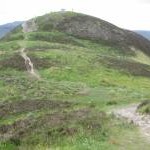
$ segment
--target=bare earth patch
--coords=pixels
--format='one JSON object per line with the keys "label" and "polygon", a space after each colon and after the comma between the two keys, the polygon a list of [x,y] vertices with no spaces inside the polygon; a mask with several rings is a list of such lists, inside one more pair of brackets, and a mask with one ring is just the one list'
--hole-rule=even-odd
{"label": "bare earth patch", "polygon": [[139,127],[141,130],[142,135],[147,138],[150,143],[150,115],[142,115],[138,113],[137,114],[137,110],[138,104],[135,104],[124,108],[118,109],[113,111],[112,113],[119,118],[123,118],[127,120],[128,122],[133,123],[138,126],[139,126]]}

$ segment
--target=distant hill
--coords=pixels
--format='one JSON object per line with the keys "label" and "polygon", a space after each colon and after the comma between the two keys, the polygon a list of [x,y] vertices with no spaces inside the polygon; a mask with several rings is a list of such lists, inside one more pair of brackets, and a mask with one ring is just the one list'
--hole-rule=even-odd
{"label": "distant hill", "polygon": [[14,21],[16,22],[9,23],[2,25],[0,25],[0,38],[1,38],[7,34],[9,32],[19,25],[23,23],[24,22],[18,21]]}
{"label": "distant hill", "polygon": [[142,30],[136,30],[135,32],[141,35],[149,40],[150,40],[150,31]]}

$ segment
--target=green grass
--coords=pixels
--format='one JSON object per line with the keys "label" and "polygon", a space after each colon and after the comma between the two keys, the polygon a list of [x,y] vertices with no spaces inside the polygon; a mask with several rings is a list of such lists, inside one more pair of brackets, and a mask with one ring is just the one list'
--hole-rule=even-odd
{"label": "green grass", "polygon": [[58,13],[60,12],[56,13],[58,12],[52,12],[52,13],[44,15],[45,16],[35,18],[35,20],[38,26],[38,30],[40,31],[44,31],[48,32],[49,31],[55,31],[55,29],[56,25],[67,17],[68,17],[70,18],[78,15],[82,15],[80,14],[79,14],[72,12]]}
{"label": "green grass", "polygon": [[15,51],[19,49],[20,47],[18,43],[14,41],[9,41],[11,42],[0,42],[0,51],[5,51],[3,52],[11,51]]}
{"label": "green grass", "polygon": [[11,34],[3,38],[2,41],[7,41],[5,42],[10,41],[23,40],[24,38],[24,37],[23,33],[17,33],[15,34]]}
{"label": "green grass", "polygon": [[136,57],[133,57],[132,59],[138,62],[142,62],[141,63],[150,65],[150,60],[149,56],[145,55],[144,53],[138,50],[135,51]]}
{"label": "green grass", "polygon": [[[144,150],[148,150],[150,145],[143,139],[145,138],[140,137],[140,134],[135,127],[135,126],[126,123],[122,121],[116,120],[114,117],[113,120],[108,119],[109,123],[108,125],[107,121],[106,119],[104,123],[104,119],[103,117],[103,122],[101,128],[94,128],[92,132],[89,129],[85,131],[84,124],[88,123],[88,121],[83,124],[80,123],[80,125],[75,123],[66,126],[71,129],[76,128],[80,131],[74,135],[65,135],[62,130],[62,134],[58,130],[62,128],[65,129],[65,126],[58,128],[45,129],[41,129],[29,137],[25,138],[22,142],[16,140],[18,139],[13,139],[8,142],[0,144],[1,148],[5,147],[5,149],[16,148],[18,147],[23,150],[26,149],[30,149],[28,150],[34,149],[41,150],[48,149],[57,150],[55,149],[66,150],[78,150],[76,149],[82,150],[86,149],[85,150],[89,149],[97,150],[100,148],[103,150],[107,149],[110,150],[127,150],[125,149],[138,150],[144,148]],[[46,134],[47,132],[49,133],[53,132],[53,134],[52,138],[51,136]],[[95,120],[95,122],[98,121],[99,123],[99,120]]]}
{"label": "green grass", "polygon": [[25,46],[28,50],[41,50],[46,51],[52,49],[60,49],[67,50],[74,49],[74,46],[70,45],[63,44],[50,42],[42,41],[26,41],[28,42],[24,42]]}
{"label": "green grass", "polygon": [[138,107],[137,111],[142,114],[146,114],[149,115],[150,113],[150,100],[146,100],[142,102]]}
{"label": "green grass", "polygon": [[75,40],[77,39],[71,36],[66,35],[65,33],[61,33],[61,32],[56,31],[54,32],[32,32],[27,34],[28,38],[28,40],[35,41],[37,40],[40,41],[38,40],[50,42],[63,43],[63,44],[66,43],[76,45],[82,46],[82,43],[79,43],[78,40]]}
{"label": "green grass", "polygon": [[[1,108],[0,113],[4,109],[6,114],[7,109],[2,108],[7,106],[8,102],[12,102],[11,109],[15,109],[7,116],[0,118],[0,134],[2,131],[1,127],[16,133],[21,133],[5,141],[1,140],[0,145],[0,149],[4,149],[8,150],[19,149],[24,150],[29,149],[41,150],[50,149],[54,150],[58,149],[63,150],[85,150],[90,149],[97,150],[99,149],[106,150],[140,150],[144,148],[148,150],[150,145],[142,136],[134,125],[118,120],[113,116],[105,113],[115,108],[133,103],[138,103],[145,99],[150,99],[150,85],[149,87],[150,78],[142,76],[143,75],[136,76],[125,70],[106,65],[109,59],[116,59],[121,62],[134,62],[133,56],[126,55],[122,54],[120,49],[116,49],[101,42],[95,42],[87,40],[81,40],[57,31],[45,32],[49,24],[46,25],[40,27],[39,32],[27,33],[28,40],[22,40],[22,34],[19,29],[7,38],[8,42],[0,42],[0,66],[2,66],[0,72],[0,102]],[[65,105],[61,109],[59,104],[46,108],[37,110],[36,105],[34,105],[33,110],[17,112],[17,108],[12,105],[18,102],[23,101],[37,101],[52,100],[60,103],[66,101],[74,106]],[[21,46],[25,47],[27,54],[31,59],[38,74],[40,75],[41,79],[37,80],[33,78],[28,74],[24,65],[24,60],[19,57],[19,50]],[[53,15],[57,17],[53,20],[63,19],[63,16],[57,16],[55,13]],[[73,18],[74,14],[71,12],[66,14]],[[16,127],[18,132],[10,130]],[[148,64],[148,58],[147,58],[144,63]],[[37,19],[41,19],[39,23],[43,22],[42,18]],[[114,61],[110,62],[113,66]],[[21,65],[21,69],[17,67]],[[22,127],[23,123],[26,125]]]}

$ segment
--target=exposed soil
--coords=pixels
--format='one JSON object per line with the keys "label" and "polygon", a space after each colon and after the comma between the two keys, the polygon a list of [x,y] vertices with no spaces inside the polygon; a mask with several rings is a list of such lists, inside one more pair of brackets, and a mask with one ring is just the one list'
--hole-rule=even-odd
{"label": "exposed soil", "polygon": [[25,48],[22,48],[20,52],[21,52],[22,59],[23,57],[24,59],[25,65],[28,72],[29,73],[33,76],[38,79],[40,78],[38,74],[36,72],[34,68],[33,64],[31,60],[27,55],[25,51]]}
{"label": "exposed soil", "polygon": [[36,24],[34,19],[30,19],[32,20],[29,20],[23,23],[22,26],[23,29],[22,30],[23,33],[32,32],[37,31],[38,28]]}
{"label": "exposed soil", "polygon": [[[38,79],[40,79],[40,77],[37,73],[34,68],[34,66],[30,58],[30,57],[27,56],[26,52],[24,47],[22,47],[21,51],[20,49],[20,54],[24,60],[25,61],[25,65],[28,72],[29,73],[34,77]],[[28,38],[29,37],[25,34],[28,32],[32,32],[37,30],[37,28],[34,20],[33,19],[29,21],[22,24],[22,32],[24,33],[24,37],[26,41]]]}
{"label": "exposed soil", "polygon": [[142,115],[138,113],[137,114],[137,110],[138,104],[134,104],[136,105],[132,105],[124,108],[118,109],[113,111],[113,115],[114,114],[119,118],[123,118],[127,120],[128,122],[133,123],[138,126],[139,126],[139,127],[141,130],[142,135],[148,139],[149,142],[150,140],[150,115]]}

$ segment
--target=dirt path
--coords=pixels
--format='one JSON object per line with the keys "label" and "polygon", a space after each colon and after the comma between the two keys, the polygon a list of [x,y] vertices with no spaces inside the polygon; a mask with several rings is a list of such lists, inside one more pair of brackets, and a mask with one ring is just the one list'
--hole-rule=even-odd
{"label": "dirt path", "polygon": [[34,68],[33,63],[32,64],[31,60],[27,55],[25,51],[25,48],[22,48],[20,51],[22,57],[24,58],[25,64],[26,67],[28,72],[33,76],[37,78],[39,78],[39,76],[36,72]]}
{"label": "dirt path", "polygon": [[148,115],[141,115],[138,113],[136,111],[138,104],[134,104],[124,108],[114,110],[111,112],[119,118],[123,118],[125,119],[129,122],[131,122],[138,126],[139,126],[140,129],[143,136],[147,138],[150,143],[150,116]]}
{"label": "dirt path", "polygon": [[[38,79],[40,78],[36,71],[35,72],[34,66],[31,60],[27,55],[24,46],[20,51],[20,53],[23,58],[25,62],[25,66],[26,66],[28,72],[33,76]],[[28,32],[32,32],[37,30],[36,24],[35,24],[34,20],[31,20],[31,21],[23,23],[22,26],[22,30],[24,34],[24,39],[27,40],[28,38],[26,34]]]}

